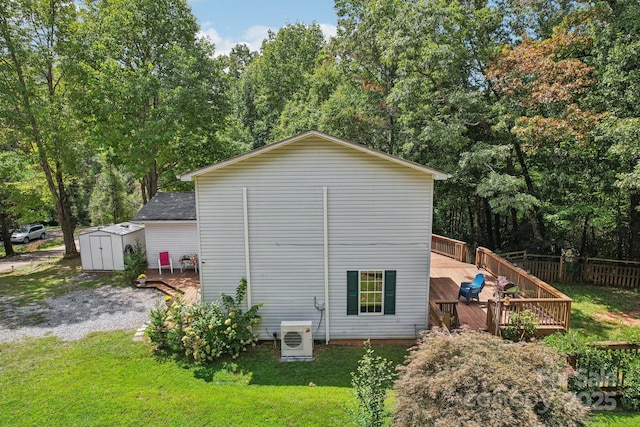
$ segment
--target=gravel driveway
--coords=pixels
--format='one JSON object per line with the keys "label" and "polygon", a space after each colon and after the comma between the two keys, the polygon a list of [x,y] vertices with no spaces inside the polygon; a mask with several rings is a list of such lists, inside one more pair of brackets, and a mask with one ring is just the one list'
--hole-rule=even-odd
{"label": "gravel driveway", "polygon": [[12,342],[25,337],[40,337],[52,335],[64,340],[76,340],[93,331],[104,331],[120,329],[135,330],[149,319],[149,312],[164,295],[153,289],[140,289],[128,287],[103,286],[95,289],[81,289],[72,291],[64,295],[48,299],[42,304],[30,304],[26,306],[19,306],[12,304],[11,298],[5,297],[0,307],[0,343]]}

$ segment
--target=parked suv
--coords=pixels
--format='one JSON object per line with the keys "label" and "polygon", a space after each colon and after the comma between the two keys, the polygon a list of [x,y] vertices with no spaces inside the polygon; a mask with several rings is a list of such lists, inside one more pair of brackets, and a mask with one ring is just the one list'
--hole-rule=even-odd
{"label": "parked suv", "polygon": [[27,243],[32,240],[42,239],[46,239],[46,231],[44,225],[40,224],[31,224],[24,227],[18,229],[13,232],[11,236],[11,243]]}

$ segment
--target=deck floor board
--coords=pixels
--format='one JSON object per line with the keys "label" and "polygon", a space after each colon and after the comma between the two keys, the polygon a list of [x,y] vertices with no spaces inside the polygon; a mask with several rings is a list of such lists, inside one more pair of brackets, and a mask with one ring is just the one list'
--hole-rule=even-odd
{"label": "deck floor board", "polygon": [[474,265],[460,262],[436,253],[431,253],[430,301],[443,300],[457,300],[460,283],[464,281],[472,281],[477,273],[481,273],[485,275],[486,284],[480,295],[480,302],[473,300],[466,306],[464,298],[460,297],[457,310],[461,325],[465,325],[474,330],[486,330],[487,301],[494,296],[495,288],[495,277],[484,270],[478,268]]}

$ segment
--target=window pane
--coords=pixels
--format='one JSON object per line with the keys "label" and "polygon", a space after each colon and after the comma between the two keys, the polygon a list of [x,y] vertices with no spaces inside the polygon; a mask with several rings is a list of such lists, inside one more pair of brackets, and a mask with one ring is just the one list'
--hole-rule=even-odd
{"label": "window pane", "polygon": [[383,271],[360,271],[360,299],[360,313],[382,313],[383,297],[383,279],[384,275]]}

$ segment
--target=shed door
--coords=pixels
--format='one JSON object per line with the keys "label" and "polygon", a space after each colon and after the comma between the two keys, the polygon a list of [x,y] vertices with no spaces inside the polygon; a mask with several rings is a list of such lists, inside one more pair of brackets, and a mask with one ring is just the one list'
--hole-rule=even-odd
{"label": "shed door", "polygon": [[111,237],[107,236],[89,236],[92,261],[92,270],[113,270],[114,264]]}

